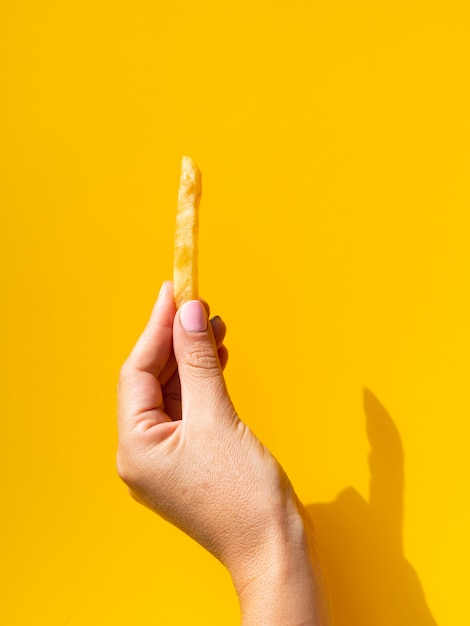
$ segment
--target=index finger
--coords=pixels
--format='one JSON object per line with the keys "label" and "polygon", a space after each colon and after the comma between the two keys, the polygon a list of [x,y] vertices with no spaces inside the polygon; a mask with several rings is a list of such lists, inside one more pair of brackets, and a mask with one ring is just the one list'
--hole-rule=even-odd
{"label": "index finger", "polygon": [[173,322],[176,311],[173,294],[173,285],[171,281],[166,281],[162,286],[156,303],[152,311],[148,324],[127,359],[126,365],[132,369],[150,373],[158,377],[171,355],[172,345]]}
{"label": "index finger", "polygon": [[157,377],[164,368],[172,353],[172,326],[175,313],[172,284],[168,282],[163,285],[147,326],[121,370],[118,391],[118,415],[121,432],[132,430],[140,424],[145,423],[147,427],[166,421],[172,421],[164,412],[161,386]]}

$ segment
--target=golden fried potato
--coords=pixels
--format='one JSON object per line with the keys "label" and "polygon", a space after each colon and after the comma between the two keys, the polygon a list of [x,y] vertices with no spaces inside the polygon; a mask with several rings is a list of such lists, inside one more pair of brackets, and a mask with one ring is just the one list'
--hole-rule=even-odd
{"label": "golden fried potato", "polygon": [[182,162],[177,206],[174,251],[174,294],[177,308],[184,302],[198,297],[198,259],[197,240],[199,216],[199,206],[202,188],[201,181],[201,173],[190,157],[184,156]]}

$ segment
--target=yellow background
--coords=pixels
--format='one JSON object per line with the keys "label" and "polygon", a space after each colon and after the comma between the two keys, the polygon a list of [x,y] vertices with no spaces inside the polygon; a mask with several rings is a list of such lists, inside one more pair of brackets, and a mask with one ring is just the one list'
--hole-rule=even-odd
{"label": "yellow background", "polygon": [[200,242],[200,293],[228,323],[228,383],[238,411],[281,461],[316,520],[339,626],[452,625],[470,623],[468,596],[469,526],[469,275],[470,17],[466,1],[345,1],[235,2],[103,1],[41,2],[4,0],[0,10],[1,452],[1,623],[7,625],[83,626],[122,625],[238,624],[238,606],[227,572],[199,546],[130,499],[115,473],[115,389],[119,368],[142,329],[163,280],[171,276],[174,213],[181,155],[190,154],[203,170]]}

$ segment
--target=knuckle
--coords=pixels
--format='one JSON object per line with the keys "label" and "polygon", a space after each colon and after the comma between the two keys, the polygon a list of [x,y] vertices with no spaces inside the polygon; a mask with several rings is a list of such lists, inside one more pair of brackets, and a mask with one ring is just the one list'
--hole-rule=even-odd
{"label": "knuckle", "polygon": [[138,481],[138,473],[136,465],[128,455],[119,447],[116,458],[116,467],[119,478],[129,487],[134,486]]}
{"label": "knuckle", "polygon": [[208,371],[213,371],[218,372],[219,368],[219,358],[209,346],[196,344],[189,347],[183,357],[183,363],[191,368],[196,370],[200,369]]}
{"label": "knuckle", "polygon": [[129,476],[129,467],[127,462],[124,456],[119,449],[116,458],[116,469],[119,477],[124,483],[128,484]]}

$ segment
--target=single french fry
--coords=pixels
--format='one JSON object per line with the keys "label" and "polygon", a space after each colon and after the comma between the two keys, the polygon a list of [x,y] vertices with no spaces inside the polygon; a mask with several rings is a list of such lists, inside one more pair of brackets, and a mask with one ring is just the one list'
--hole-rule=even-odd
{"label": "single french fry", "polygon": [[197,245],[199,204],[202,190],[201,179],[201,173],[190,157],[184,156],[182,162],[176,216],[174,251],[174,270],[173,274],[174,284],[174,294],[176,306],[180,307],[185,301],[198,298],[198,254]]}

